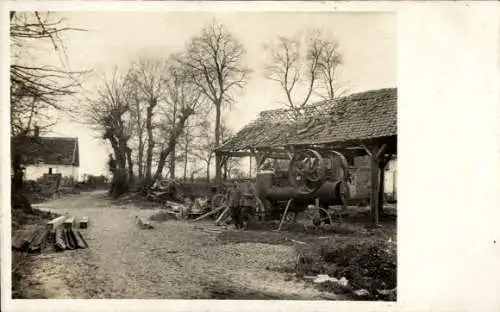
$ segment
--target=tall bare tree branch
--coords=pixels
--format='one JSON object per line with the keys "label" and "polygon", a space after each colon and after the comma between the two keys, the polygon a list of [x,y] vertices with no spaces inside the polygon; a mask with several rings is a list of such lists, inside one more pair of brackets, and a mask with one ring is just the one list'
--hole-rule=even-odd
{"label": "tall bare tree branch", "polygon": [[[193,38],[187,45],[187,52],[181,57],[178,60],[187,71],[187,75],[191,82],[206,99],[210,101],[216,112],[215,117],[215,144],[219,146],[221,135],[221,122],[223,105],[231,104],[234,101],[235,91],[242,89],[245,85],[251,70],[244,65],[244,56],[246,52],[240,42],[223,26],[214,22],[212,25],[203,29],[201,35]],[[218,181],[221,177],[221,163],[217,156],[216,161],[216,178]]]}
{"label": "tall bare tree branch", "polygon": [[[326,37],[320,30],[313,30],[308,32],[305,36],[284,37],[280,37],[276,40],[264,46],[269,56],[269,60],[265,65],[265,70],[264,75],[267,79],[278,82],[285,95],[286,100],[286,104],[298,117],[305,106],[309,105],[312,95],[318,95],[327,99],[333,99],[337,96],[338,86],[336,79],[336,68],[343,63],[338,47],[338,43],[332,38]],[[298,96],[299,92],[303,96]]]}

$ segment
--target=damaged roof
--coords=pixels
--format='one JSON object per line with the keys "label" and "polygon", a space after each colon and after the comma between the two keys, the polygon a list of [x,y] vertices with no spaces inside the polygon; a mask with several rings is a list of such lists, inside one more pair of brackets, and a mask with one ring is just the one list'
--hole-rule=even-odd
{"label": "damaged roof", "polygon": [[261,112],[257,119],[244,127],[232,138],[225,142],[218,148],[218,152],[227,153],[251,149],[276,148],[282,147],[288,144],[297,145],[340,143],[393,136],[397,135],[397,88],[387,88],[357,93],[339,99],[322,101],[310,105],[299,119],[294,119],[291,111],[286,109],[278,109]]}
{"label": "damaged roof", "polygon": [[23,158],[23,163],[27,165],[37,164],[41,163],[49,165],[64,165],[79,166],[79,149],[78,138],[58,137],[25,137],[23,138],[15,137],[11,139],[11,153],[20,153]]}

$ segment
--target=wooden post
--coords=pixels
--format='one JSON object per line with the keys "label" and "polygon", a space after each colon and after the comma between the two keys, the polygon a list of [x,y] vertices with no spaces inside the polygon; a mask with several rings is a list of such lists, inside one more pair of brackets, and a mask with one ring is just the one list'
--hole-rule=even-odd
{"label": "wooden post", "polygon": [[380,144],[373,144],[369,146],[364,144],[362,145],[366,152],[370,156],[371,178],[371,188],[370,205],[374,224],[377,226],[379,225],[379,211],[382,199],[382,196],[380,196],[380,192],[383,192],[383,183],[380,178],[381,178],[380,167],[381,160],[385,160],[385,151],[387,148],[386,144],[378,145]]}
{"label": "wooden post", "polygon": [[370,204],[373,221],[376,226],[380,225],[379,224],[379,212],[378,208],[379,196],[379,176],[380,178],[379,171],[379,167],[375,157],[372,154],[371,159],[371,189]]}
{"label": "wooden post", "polygon": [[384,198],[385,192],[384,187],[385,189],[385,165],[384,167],[380,166],[379,169],[379,184],[378,203],[377,207],[378,213],[380,217],[383,213]]}

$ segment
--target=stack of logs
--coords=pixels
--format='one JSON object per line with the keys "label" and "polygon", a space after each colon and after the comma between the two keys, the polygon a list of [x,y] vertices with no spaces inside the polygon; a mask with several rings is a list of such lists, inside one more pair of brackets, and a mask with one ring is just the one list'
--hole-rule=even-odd
{"label": "stack of logs", "polygon": [[88,248],[88,244],[80,232],[78,228],[86,228],[88,224],[88,218],[82,218],[77,221],[73,216],[60,216],[50,221],[46,224],[38,225],[33,229],[21,232],[14,236],[12,240],[12,247],[16,250],[32,253],[39,253],[52,248],[57,251],[70,250],[82,248],[83,249]]}

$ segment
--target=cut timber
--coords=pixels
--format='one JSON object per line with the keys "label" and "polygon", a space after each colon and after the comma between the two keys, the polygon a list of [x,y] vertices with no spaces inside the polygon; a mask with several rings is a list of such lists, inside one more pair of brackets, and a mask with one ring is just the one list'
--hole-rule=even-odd
{"label": "cut timber", "polygon": [[47,225],[43,226],[40,226],[29,248],[29,252],[41,252],[47,239],[50,229],[51,228]]}
{"label": "cut timber", "polygon": [[81,239],[84,244],[85,248],[88,248],[89,247],[88,244],[83,236],[80,231],[77,230],[76,233],[80,239]]}
{"label": "cut timber", "polygon": [[61,251],[66,249],[66,244],[64,239],[63,230],[60,228],[56,228],[55,233],[55,244],[56,250],[57,250]]}
{"label": "cut timber", "polygon": [[225,220],[225,218],[226,218],[229,216],[229,212],[230,208],[228,207],[226,207],[219,217],[217,219],[215,222],[216,225],[220,225],[221,222]]}
{"label": "cut timber", "polygon": [[221,206],[201,216],[193,220],[194,221],[198,221],[206,218],[207,217],[212,215],[218,212],[219,211],[220,211],[227,207],[224,205],[222,206]]}
{"label": "cut timber", "polygon": [[74,223],[75,223],[75,218],[72,216],[70,216],[66,218],[63,223],[65,228],[68,229],[72,228]]}
{"label": "cut timber", "polygon": [[36,234],[37,230],[38,229],[34,227],[30,227],[26,229],[24,229],[20,232],[18,232],[12,240],[12,248],[17,250],[24,251],[28,249]]}
{"label": "cut timber", "polygon": [[74,249],[76,248],[74,240],[72,236],[71,229],[69,228],[65,228],[64,230],[63,228],[64,234],[64,235],[66,239],[67,248],[70,249]]}
{"label": "cut timber", "polygon": [[88,247],[88,246],[84,240],[81,236],[78,230],[73,228],[74,229],[70,229],[72,235],[75,241],[76,245],[77,248],[81,248],[84,249]]}
{"label": "cut timber", "polygon": [[79,222],[79,228],[87,228],[88,226],[88,217],[82,217]]}
{"label": "cut timber", "polygon": [[49,226],[50,224],[52,228],[55,229],[62,225],[64,221],[66,218],[66,216],[62,216],[55,218],[48,222]]}

